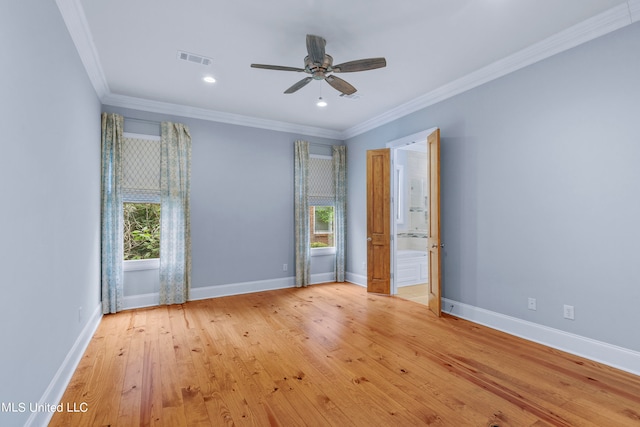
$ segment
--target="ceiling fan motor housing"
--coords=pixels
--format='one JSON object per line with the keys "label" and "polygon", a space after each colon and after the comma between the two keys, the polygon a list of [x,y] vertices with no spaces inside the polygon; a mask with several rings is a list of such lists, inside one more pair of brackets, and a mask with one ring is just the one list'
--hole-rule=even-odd
{"label": "ceiling fan motor housing", "polygon": [[332,67],[333,59],[331,55],[325,54],[324,59],[322,63],[314,63],[310,57],[306,56],[304,60],[305,64],[305,71],[311,74],[315,80],[321,80],[326,77],[326,73],[332,71]]}

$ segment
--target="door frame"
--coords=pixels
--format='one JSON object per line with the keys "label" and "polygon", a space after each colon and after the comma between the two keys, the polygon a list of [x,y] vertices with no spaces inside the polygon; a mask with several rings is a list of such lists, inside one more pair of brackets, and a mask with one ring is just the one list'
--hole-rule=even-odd
{"label": "door frame", "polygon": [[[398,199],[395,168],[396,168],[396,150],[399,148],[421,142],[427,143],[427,138],[439,129],[437,126],[423,131],[419,132],[388,142],[385,147],[390,148],[391,166],[390,182],[391,188],[391,213],[397,212],[397,203]],[[391,234],[392,238],[391,247],[391,295],[397,295],[397,261],[396,257],[397,247],[397,226],[394,213],[391,216]],[[425,247],[425,250],[429,249]]]}

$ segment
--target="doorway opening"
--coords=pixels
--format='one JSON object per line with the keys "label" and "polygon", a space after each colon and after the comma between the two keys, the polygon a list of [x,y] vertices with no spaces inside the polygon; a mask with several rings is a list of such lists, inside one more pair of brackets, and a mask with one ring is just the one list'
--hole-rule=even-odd
{"label": "doorway opening", "polygon": [[429,257],[428,248],[429,226],[429,167],[427,138],[435,129],[430,129],[386,144],[391,149],[392,172],[391,184],[392,196],[392,220],[391,229],[392,239],[391,256],[392,260],[391,291],[393,295],[425,305],[429,305]]}
{"label": "doorway opening", "polygon": [[[441,253],[444,246],[440,239],[440,129],[434,128],[388,143],[386,148],[367,151],[367,292],[398,296],[398,289],[410,284],[406,275],[410,270],[414,272],[412,285],[424,285],[418,290],[426,290],[426,298],[429,310],[438,316],[441,316]],[[415,151],[420,153],[419,142],[426,145],[426,156],[423,161],[418,159],[415,163],[424,162],[424,169],[420,165],[413,176],[408,161],[404,164],[395,162],[406,152]],[[400,239],[413,239],[409,242]],[[421,170],[426,172],[423,177]]]}

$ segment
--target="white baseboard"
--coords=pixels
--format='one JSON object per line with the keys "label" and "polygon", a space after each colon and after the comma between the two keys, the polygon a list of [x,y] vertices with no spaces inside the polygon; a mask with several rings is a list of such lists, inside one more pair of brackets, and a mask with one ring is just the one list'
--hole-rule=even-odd
{"label": "white baseboard", "polygon": [[150,307],[159,305],[159,293],[147,293],[149,294],[144,294],[128,296],[123,297],[122,304],[122,310],[126,310],[140,308]]}
{"label": "white baseboard", "polygon": [[312,285],[315,284],[326,283],[335,282],[335,272],[327,272],[329,273],[312,274],[310,278],[310,282]]}
{"label": "white baseboard", "polygon": [[[190,300],[197,300],[250,293],[281,289],[295,287],[295,277],[286,277],[277,279],[254,281],[192,288],[190,294]],[[150,307],[159,305],[159,298],[158,293],[151,293],[124,297],[122,310]],[[335,272],[329,272],[327,273],[313,274],[310,278],[312,285],[317,284],[331,282],[335,280]]]}
{"label": "white baseboard", "polygon": [[640,353],[632,350],[588,338],[545,326],[451,300],[443,298],[442,302],[443,312],[479,324],[516,336],[607,365],[640,376]]}
{"label": "white baseboard", "polygon": [[[78,337],[40,399],[38,405],[49,405],[54,406],[59,404],[78,365],[82,357],[101,321],[102,315],[102,304],[100,303],[93,311],[85,326]],[[50,411],[42,411],[40,412],[32,412],[30,416],[26,421],[25,426],[43,426],[48,425],[54,413]]]}
{"label": "white baseboard", "polygon": [[364,287],[368,286],[367,285],[367,276],[348,272],[346,272],[346,274],[345,278],[348,282]]}
{"label": "white baseboard", "polygon": [[257,292],[281,289],[295,287],[295,277],[286,277],[284,278],[236,283],[194,288],[191,288],[190,296],[190,300],[198,300],[228,296]]}

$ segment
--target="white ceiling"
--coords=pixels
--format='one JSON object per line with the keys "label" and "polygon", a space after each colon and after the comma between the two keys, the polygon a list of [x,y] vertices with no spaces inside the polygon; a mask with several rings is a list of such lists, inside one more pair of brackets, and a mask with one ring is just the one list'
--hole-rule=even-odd
{"label": "white ceiling", "polygon": [[[56,0],[100,97],[108,104],[126,106],[144,105],[150,110],[174,109],[215,118],[252,122],[261,127],[279,124],[307,127],[330,136],[346,136],[373,121],[381,121],[392,112],[415,108],[444,92],[461,91],[583,41],[629,23],[638,0],[273,0],[269,1],[207,0]],[[249,68],[251,63],[304,67],[305,34],[321,35],[327,40],[326,51],[338,63],[369,57],[385,56],[387,68],[339,75],[358,89],[359,99],[344,99],[324,81],[314,81],[294,94],[286,95],[282,92],[306,74]],[[177,60],[178,49],[212,58],[212,65],[206,66]],[[330,104],[322,109],[314,104],[321,94]],[[208,73],[218,80],[213,84],[206,84],[201,79]]]}

